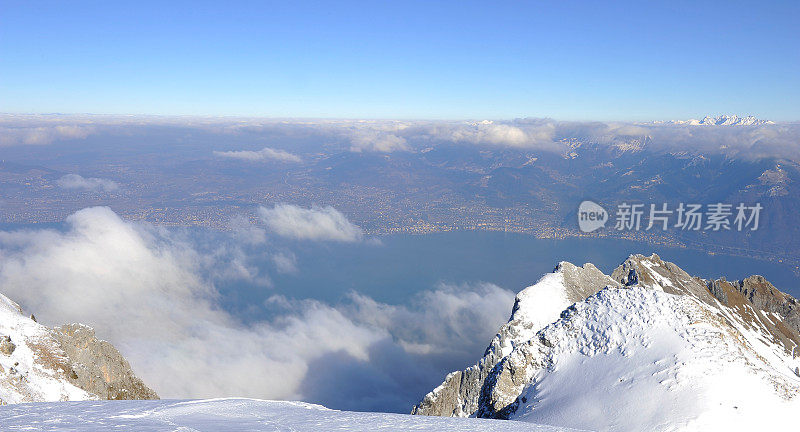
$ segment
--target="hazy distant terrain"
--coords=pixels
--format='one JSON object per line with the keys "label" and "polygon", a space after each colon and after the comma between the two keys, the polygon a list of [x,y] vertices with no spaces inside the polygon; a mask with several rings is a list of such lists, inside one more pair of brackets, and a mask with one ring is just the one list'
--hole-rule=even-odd
{"label": "hazy distant terrain", "polygon": [[4,136],[0,142],[1,221],[6,223],[57,222],[72,212],[91,205],[108,205],[125,218],[173,225],[230,228],[231,218],[243,216],[254,220],[256,206],[283,203],[299,205],[332,205],[368,233],[425,233],[463,229],[494,230],[530,233],[547,239],[578,235],[575,219],[576,205],[586,198],[601,203],[611,212],[619,203],[667,204],[673,209],[680,203],[761,203],[764,207],[758,232],[613,231],[613,220],[595,236],[620,236],[658,243],[797,263],[800,233],[795,215],[800,211],[800,168],[796,143],[800,133],[798,124],[770,124],[715,126],[666,123],[632,124],[558,122],[545,119],[500,122],[292,121],[233,119],[5,116],[0,124]]}

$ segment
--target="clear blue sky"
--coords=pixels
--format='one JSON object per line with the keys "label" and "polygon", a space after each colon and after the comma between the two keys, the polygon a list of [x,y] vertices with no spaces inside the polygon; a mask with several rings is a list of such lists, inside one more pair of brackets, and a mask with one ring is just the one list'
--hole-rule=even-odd
{"label": "clear blue sky", "polygon": [[800,120],[800,2],[796,1],[526,1],[473,2],[397,1],[332,2],[146,1],[0,1],[0,112],[228,115],[294,117],[421,118],[507,118],[529,116],[564,119],[633,120],[686,118],[712,114],[750,114],[774,120]]}

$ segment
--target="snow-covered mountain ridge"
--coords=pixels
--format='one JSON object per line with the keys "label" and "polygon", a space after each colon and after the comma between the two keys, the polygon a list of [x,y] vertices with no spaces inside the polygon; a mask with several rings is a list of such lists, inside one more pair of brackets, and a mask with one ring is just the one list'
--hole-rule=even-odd
{"label": "snow-covered mountain ridge", "polygon": [[657,122],[656,123],[683,125],[722,126],[758,126],[771,124],[775,124],[773,121],[760,119],[753,116],[738,117],[737,115],[721,115],[716,117],[706,116],[702,119],[677,120]]}
{"label": "snow-covered mountain ridge", "polygon": [[593,430],[709,430],[791,425],[800,404],[800,360],[797,348],[800,343],[800,313],[796,299],[780,292],[759,275],[732,283],[723,279],[712,281],[692,277],[677,266],[654,256],[632,255],[608,277],[590,264],[580,267],[561,262],[554,272],[519,293],[509,322],[502,327],[476,365],[450,374],[412,410],[415,414],[501,418]]}
{"label": "snow-covered mountain ridge", "polygon": [[17,304],[0,293],[0,405],[28,402],[107,399],[158,399],[157,395],[133,374],[129,364],[113,346],[107,342],[98,340],[90,327],[78,324],[71,324],[54,328],[50,328],[38,323],[33,317],[26,316]]}

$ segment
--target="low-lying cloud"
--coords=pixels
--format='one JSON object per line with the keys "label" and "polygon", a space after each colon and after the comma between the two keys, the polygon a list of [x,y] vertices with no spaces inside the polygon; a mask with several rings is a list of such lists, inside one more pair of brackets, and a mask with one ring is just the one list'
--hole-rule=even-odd
{"label": "low-lying cloud", "polygon": [[266,147],[257,151],[242,150],[240,151],[214,151],[213,154],[218,157],[250,161],[259,161],[274,160],[286,162],[301,162],[302,160],[299,156],[282,150]]}
{"label": "low-lying cloud", "polygon": [[118,190],[119,186],[116,182],[106,179],[90,177],[91,178],[85,178],[77,174],[67,174],[56,180],[56,184],[60,187],[66,189],[89,191],[102,191],[109,192]]}
{"label": "low-lying cloud", "polygon": [[247,324],[220,306],[222,299],[209,270],[221,261],[195,247],[190,237],[148,224],[122,221],[110,208],[87,208],[68,217],[64,230],[44,229],[0,233],[0,288],[49,325],[80,321],[96,327],[98,336],[113,342],[130,361],[135,371],[164,398],[240,396],[274,399],[300,399],[348,409],[405,411],[443,377],[448,368],[461,367],[475,358],[508,315],[515,294],[487,283],[473,286],[441,286],[420,295],[408,305],[387,305],[353,292],[343,303],[329,304],[312,299],[296,300],[276,293],[262,306],[275,312],[272,318]]}
{"label": "low-lying cloud", "polygon": [[45,145],[62,140],[74,140],[83,139],[96,132],[96,128],[92,125],[74,124],[56,124],[34,125],[7,125],[0,122],[0,146],[23,145]]}
{"label": "low-lying cloud", "polygon": [[374,152],[387,153],[398,151],[406,151],[410,149],[405,138],[396,135],[392,133],[377,131],[359,131],[352,136],[351,141],[351,145],[350,150],[354,152],[370,151]]}
{"label": "low-lying cloud", "polygon": [[295,205],[285,204],[277,204],[272,208],[260,207],[257,212],[265,225],[273,232],[281,236],[294,239],[328,241],[355,242],[363,239],[363,230],[349,221],[346,216],[331,206],[321,207],[315,206],[307,209]]}
{"label": "low-lying cloud", "polygon": [[[99,134],[125,136],[152,133],[151,127],[242,139],[268,139],[278,141],[304,142],[308,149],[335,151],[392,153],[397,152],[413,152],[443,144],[469,145],[478,147],[562,153],[569,150],[571,143],[577,142],[613,146],[625,145],[634,140],[646,142],[647,151],[716,154],[750,159],[773,157],[800,160],[800,122],[734,126],[695,125],[677,122],[629,122],[563,121],[546,118],[530,118],[506,120],[450,121],[346,120],[312,120],[252,118],[230,119],[226,118],[131,116],[36,116],[0,115],[0,145],[44,145],[66,140],[78,141],[91,135]],[[269,147],[258,150],[213,151],[216,157],[252,161],[268,161],[299,162],[303,159],[297,154]]]}
{"label": "low-lying cloud", "polygon": [[554,122],[546,119],[540,121],[523,124],[519,123],[507,123],[487,121],[433,125],[430,129],[430,136],[438,140],[467,143],[477,145],[485,145],[525,149],[558,150],[558,145],[555,141],[556,126]]}

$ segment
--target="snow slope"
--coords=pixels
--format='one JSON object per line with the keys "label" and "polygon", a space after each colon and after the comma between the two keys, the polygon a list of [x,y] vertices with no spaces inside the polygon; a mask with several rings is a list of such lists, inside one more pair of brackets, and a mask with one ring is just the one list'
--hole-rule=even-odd
{"label": "snow slope", "polygon": [[298,402],[283,402],[248,399],[210,399],[212,400],[110,401],[75,402],[20,404],[0,407],[0,424],[3,431],[35,430],[40,431],[99,431],[118,430],[144,432],[177,431],[184,432],[291,431],[295,432],[342,431],[413,431],[428,432],[453,430],[491,432],[509,431],[550,432],[569,432],[569,429],[498,420],[415,416],[395,414],[344,412],[327,409],[321,406]]}
{"label": "snow slope", "polygon": [[705,305],[689,296],[676,295],[641,287],[623,289],[606,289],[571,308],[560,320],[542,330],[530,348],[538,355],[541,345],[549,346],[542,360],[544,367],[531,370],[530,384],[521,392],[522,403],[510,418],[520,420],[598,430],[735,430],[789,426],[800,408],[800,401],[795,397],[800,389],[800,379],[787,368],[775,369],[765,358],[766,353],[754,346],[740,343],[737,334],[725,324]]}

